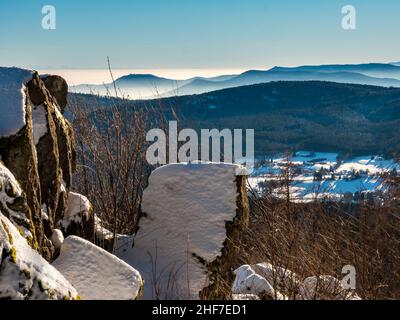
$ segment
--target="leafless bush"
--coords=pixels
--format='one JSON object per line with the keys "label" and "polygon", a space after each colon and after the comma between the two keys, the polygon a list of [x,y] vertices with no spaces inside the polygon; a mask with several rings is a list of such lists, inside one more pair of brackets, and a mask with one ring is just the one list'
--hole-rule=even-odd
{"label": "leafless bush", "polygon": [[[140,210],[141,197],[151,169],[147,163],[145,157],[147,144],[146,139],[146,132],[148,128],[154,126],[163,127],[164,120],[159,109],[147,107],[134,107],[131,101],[107,97],[106,107],[95,100],[77,99],[69,104],[69,108],[76,136],[78,160],[77,171],[74,178],[74,187],[89,198],[93,205],[95,214],[99,217],[104,227],[112,231],[114,240],[111,249],[115,251],[117,234],[134,234],[137,228]],[[104,246],[102,237],[93,240],[97,243]]]}
{"label": "leafless bush", "polygon": [[[356,292],[362,299],[400,299],[400,209],[397,195],[399,188],[398,180],[388,180],[390,193],[385,198],[375,202],[361,201],[354,203],[344,203],[328,201],[316,201],[309,203],[287,203],[287,199],[277,199],[266,193],[260,196],[254,192],[251,197],[251,217],[250,226],[243,236],[240,243],[242,264],[254,264],[262,262],[268,262],[275,266],[295,272],[298,278],[302,279],[313,276],[331,275],[339,279],[343,279],[342,268],[346,265],[353,265],[356,271]],[[284,283],[282,278],[277,281],[273,281],[277,289],[291,299],[298,297],[299,286],[295,283]],[[327,299],[335,299],[338,292],[323,295]]]}

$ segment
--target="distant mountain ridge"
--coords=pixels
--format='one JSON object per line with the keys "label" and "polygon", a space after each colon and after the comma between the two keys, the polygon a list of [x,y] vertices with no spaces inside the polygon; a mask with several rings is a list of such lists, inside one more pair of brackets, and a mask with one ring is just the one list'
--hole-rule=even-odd
{"label": "distant mountain ridge", "polygon": [[[385,63],[347,64],[317,65],[290,67],[281,67],[277,66],[267,70],[249,70],[237,75],[223,75],[209,78],[205,77],[196,77],[184,80],[177,80],[160,77],[150,74],[131,74],[118,78],[115,82],[119,96],[124,96],[129,99],[149,99],[159,97],[165,97],[198,94],[222,89],[275,81],[326,81],[342,83],[347,83],[388,87],[400,87],[400,62],[391,64]],[[93,93],[103,95],[116,95],[113,83],[108,84],[98,85],[85,84],[71,87],[70,91],[77,93]]]}
{"label": "distant mountain ridge", "polygon": [[271,70],[288,71],[307,71],[330,72],[352,72],[359,73],[373,77],[393,77],[399,79],[400,77],[400,66],[394,64],[374,63],[369,63],[367,64],[349,64],[339,65],[335,64],[331,65],[309,66],[291,67],[275,67]]}

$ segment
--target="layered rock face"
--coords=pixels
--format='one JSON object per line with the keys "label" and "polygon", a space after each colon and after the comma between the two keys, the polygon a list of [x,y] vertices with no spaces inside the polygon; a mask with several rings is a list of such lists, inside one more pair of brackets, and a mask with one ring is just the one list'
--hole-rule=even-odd
{"label": "layered rock face", "polygon": [[[121,260],[84,239],[92,239],[95,229],[92,205],[86,197],[71,191],[73,173],[75,168],[75,140],[72,127],[62,114],[67,102],[68,86],[63,78],[56,76],[39,76],[36,72],[14,68],[0,68],[0,299],[80,299],[77,289],[82,292],[84,299],[135,299],[139,297],[142,287],[142,279],[138,272]],[[50,265],[50,261],[54,261],[54,266]]]}
{"label": "layered rock face", "polygon": [[119,239],[119,251],[117,255],[140,271],[145,280],[144,299],[199,299],[223,299],[231,297],[231,287],[234,280],[233,268],[237,263],[237,253],[234,244],[243,228],[247,225],[249,209],[244,176],[236,176],[237,165],[210,163],[180,163],[162,166],[151,173],[148,187],[144,192],[142,203],[143,216],[139,223],[139,230],[134,240],[134,246],[124,238]]}
{"label": "layered rock face", "polygon": [[54,249],[50,240],[54,229],[64,217],[67,210],[68,198],[72,182],[72,176],[75,166],[74,134],[71,125],[62,115],[62,111],[66,106],[68,87],[64,79],[57,76],[49,76],[41,77],[35,72],[14,68],[0,68],[0,110],[4,116],[0,124],[0,156],[5,167],[13,174],[20,185],[28,208],[25,208],[27,219],[31,222],[32,244],[47,260],[51,260],[54,253]]}

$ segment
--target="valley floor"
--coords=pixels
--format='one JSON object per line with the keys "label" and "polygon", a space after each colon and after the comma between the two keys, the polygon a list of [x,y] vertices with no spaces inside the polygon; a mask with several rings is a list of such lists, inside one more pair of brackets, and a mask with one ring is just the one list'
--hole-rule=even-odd
{"label": "valley floor", "polygon": [[290,196],[292,201],[299,202],[306,202],[318,199],[345,199],[349,200],[370,197],[374,194],[380,194],[384,192],[384,176],[388,174],[397,175],[400,169],[400,165],[391,159],[385,159],[379,156],[362,156],[340,161],[337,153],[331,153],[307,151],[298,151],[289,157],[278,155],[274,157],[257,160],[253,171],[249,179],[250,187],[259,192],[270,190],[277,197],[286,197],[284,183],[285,178],[290,180]]}

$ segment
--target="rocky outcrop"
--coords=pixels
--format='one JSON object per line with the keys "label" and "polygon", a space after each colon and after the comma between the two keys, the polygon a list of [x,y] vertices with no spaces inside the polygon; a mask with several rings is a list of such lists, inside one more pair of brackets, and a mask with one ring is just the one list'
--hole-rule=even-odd
{"label": "rocky outcrop", "polygon": [[[29,210],[26,215],[33,225],[33,243],[47,260],[51,260],[55,250],[50,240],[54,229],[64,217],[67,208],[68,198],[72,183],[72,177],[75,166],[75,140],[71,124],[63,117],[62,112],[66,106],[68,86],[64,79],[58,76],[45,76],[41,77],[35,72],[13,68],[0,68],[0,104],[0,112],[8,114],[8,123],[0,121],[0,155],[4,164],[12,173],[19,183],[24,194]],[[9,121],[13,121],[15,125],[9,126]]]}
{"label": "rocky outcrop", "polygon": [[234,245],[238,236],[247,225],[249,209],[244,177],[236,175],[237,165],[218,163],[179,163],[163,166],[153,171],[149,180],[149,185],[143,194],[142,207],[143,215],[139,223],[139,230],[134,239],[133,248],[131,240],[123,236],[119,241],[117,255],[140,271],[145,280],[144,298],[149,299],[221,298],[231,298],[231,288],[234,278],[233,270],[238,256]]}
{"label": "rocky outcrop", "polygon": [[[93,240],[95,229],[97,234],[106,230],[100,226],[95,227],[92,205],[86,197],[71,191],[73,173],[75,169],[75,140],[72,127],[62,114],[66,105],[68,88],[65,80],[57,76],[40,76],[35,72],[13,68],[0,68],[0,265],[0,299],[79,299],[77,291],[67,279],[71,279],[86,299],[139,299],[143,283],[140,274],[127,264],[100,248],[79,237],[63,237],[74,234]],[[55,264],[65,276],[48,263],[57,257]]]}
{"label": "rocky outcrop", "polygon": [[[33,116],[33,127],[46,125],[44,133],[41,137],[35,137],[38,163],[38,171],[40,180],[41,194],[41,200],[45,207],[48,218],[44,224],[47,237],[51,236],[50,232],[54,223],[59,197],[61,192],[62,178],[62,174],[59,163],[60,158],[54,117],[56,105],[53,101],[48,91],[44,85],[38,74],[34,74],[33,79],[27,83],[29,95],[33,104],[33,109],[40,109],[45,118],[45,122],[35,123],[37,118]],[[37,133],[40,129],[35,130]]]}
{"label": "rocky outcrop", "polygon": [[61,248],[62,244],[64,240],[64,236],[61,230],[57,229],[55,229],[54,228],[53,233],[51,237],[51,240],[54,246],[56,251],[59,251]]}
{"label": "rocky outcrop", "polygon": [[53,266],[57,268],[77,289],[82,299],[95,300],[132,300],[139,299],[142,291],[143,281],[139,272],[115,256],[91,243],[81,238],[74,236],[70,236],[65,239],[62,245],[60,255],[53,263]]}
{"label": "rocky outcrop", "polygon": [[235,270],[235,280],[232,287],[232,291],[236,300],[247,300],[249,295],[256,299],[267,300],[360,300],[360,298],[354,290],[348,288],[338,279],[330,275],[324,275],[308,277],[303,280],[293,272],[287,269],[267,263],[261,263],[252,265],[243,265]]}
{"label": "rocky outcrop", "polygon": [[37,243],[42,253],[50,259],[51,254],[49,249],[45,242],[45,238],[41,214],[41,193],[37,159],[33,133],[32,110],[28,90],[25,85],[32,77],[32,72],[28,70],[23,70],[15,68],[0,68],[0,111],[3,115],[10,115],[5,117],[6,121],[0,123],[0,155],[4,164],[13,174],[19,182],[26,195],[27,203],[30,209],[29,215],[29,219],[33,221],[34,229],[34,239],[33,243]]}
{"label": "rocky outcrop", "polygon": [[29,246],[26,240],[21,234],[14,224],[0,212],[0,299],[33,300],[62,300],[79,299],[77,292],[73,286],[68,282],[62,274],[53,267],[36,251]]}
{"label": "rocky outcrop", "polygon": [[[65,205],[72,182],[72,174],[74,169],[75,163],[74,137],[72,128],[68,121],[62,116],[60,104],[65,107],[68,86],[61,77],[51,76],[40,78],[36,72],[31,80],[27,85],[29,93],[34,109],[41,108],[44,112],[46,129],[41,137],[35,137],[38,162],[38,168],[40,179],[42,203],[46,204],[47,213],[49,218],[49,226],[46,231],[47,235],[50,236],[50,232],[56,221],[61,218],[65,209]],[[36,122],[37,118],[33,117],[33,128],[43,126],[43,121]],[[36,132],[40,132],[39,128]]]}
{"label": "rocky outcrop", "polygon": [[57,75],[46,75],[41,77],[42,81],[43,81],[45,86],[50,93],[52,97],[54,97],[56,100],[60,109],[61,113],[63,113],[67,104],[68,85],[66,81],[61,77]]}

